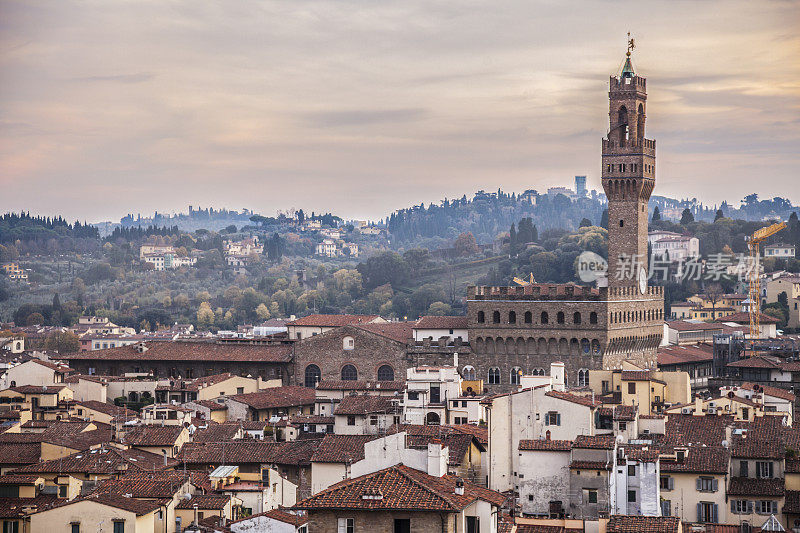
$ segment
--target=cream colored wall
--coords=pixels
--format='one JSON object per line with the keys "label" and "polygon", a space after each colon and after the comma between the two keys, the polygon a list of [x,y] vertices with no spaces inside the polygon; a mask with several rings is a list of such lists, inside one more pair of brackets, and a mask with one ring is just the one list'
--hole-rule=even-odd
{"label": "cream colored wall", "polygon": [[73,392],[73,398],[77,401],[99,401],[105,403],[108,399],[108,388],[107,384],[85,379],[78,379],[77,383],[69,383],[68,386]]}
{"label": "cream colored wall", "polygon": [[779,280],[768,281],[766,289],[766,295],[767,303],[773,303],[778,301],[778,295],[782,292],[786,292],[789,300],[800,297],[800,284],[791,282],[791,281],[784,279],[777,279]]}
{"label": "cream colored wall", "polygon": [[311,493],[315,494],[325,489],[334,484],[346,479],[348,475],[348,469],[344,463],[326,463],[312,462],[311,469]]}
{"label": "cream colored wall", "polygon": [[[670,491],[661,490],[661,499],[671,501],[671,514],[678,517],[687,522],[697,522],[697,503],[702,502],[712,502],[718,504],[718,523],[727,523],[730,515],[729,503],[725,499],[726,488],[725,476],[689,473],[670,473],[662,472],[662,475],[668,475],[674,478],[674,489]],[[702,477],[712,477],[717,480],[718,490],[714,492],[698,492],[696,488],[697,478]]]}
{"label": "cream colored wall", "polygon": [[210,411],[210,417],[211,421],[219,423],[224,423],[227,419],[227,410],[218,410],[216,411]]}
{"label": "cream colored wall", "polygon": [[48,385],[52,385],[56,383],[54,370],[33,361],[28,362],[12,367],[7,370],[3,381],[2,388],[7,388],[12,386],[12,380],[16,386],[33,385],[39,386]]}
{"label": "cream colored wall", "polygon": [[200,389],[197,395],[197,400],[212,400],[217,398],[222,395],[230,396],[238,394],[237,388],[242,387],[244,393],[258,392],[258,380],[239,376],[232,376],[231,378],[219,383],[214,384]]}
{"label": "cream colored wall", "polygon": [[163,533],[161,528],[156,529],[155,513],[149,513],[137,518],[135,513],[112,507],[93,501],[81,501],[33,514],[30,518],[31,533],[44,533],[50,531],[71,531],[71,524],[76,522],[80,523],[80,529],[87,532],[102,531],[108,532],[113,530],[113,523],[115,519],[123,519],[125,523],[125,533]]}

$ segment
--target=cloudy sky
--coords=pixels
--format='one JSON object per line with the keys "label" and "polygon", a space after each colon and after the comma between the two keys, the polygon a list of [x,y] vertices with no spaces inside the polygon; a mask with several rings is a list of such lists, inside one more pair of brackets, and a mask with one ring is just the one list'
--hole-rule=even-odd
{"label": "cloudy sky", "polygon": [[21,209],[94,221],[117,220],[127,212],[179,211],[190,205],[253,209],[267,215],[288,207],[335,212],[349,218],[377,218],[404,206],[469,194],[479,189],[517,191],[572,184],[574,174],[588,174],[590,187],[599,189],[600,141],[607,128],[607,82],[622,64],[627,30],[635,35],[634,67],[648,79],[648,137],[658,140],[657,194],[731,203],[756,190],[763,198],[779,195],[800,202],[800,3],[788,0],[563,1],[559,0],[308,0],[0,1],[0,211]]}

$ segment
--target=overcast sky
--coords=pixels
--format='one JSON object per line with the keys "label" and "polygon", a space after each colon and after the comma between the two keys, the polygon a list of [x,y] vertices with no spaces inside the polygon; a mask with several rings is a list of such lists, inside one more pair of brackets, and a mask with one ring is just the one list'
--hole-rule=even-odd
{"label": "overcast sky", "polygon": [[334,212],[348,218],[380,218],[395,209],[484,190],[519,191],[572,184],[574,174],[587,174],[590,188],[600,188],[600,140],[607,130],[607,76],[617,73],[624,57],[626,31],[635,36],[634,68],[649,81],[647,137],[657,139],[657,194],[698,198],[708,203],[737,202],[749,192],[800,199],[800,2],[785,0],[698,1],[426,0],[229,1],[0,0],[0,211],[21,209],[94,221],[117,220],[126,213],[179,212],[189,205],[253,209],[268,216],[288,207]]}

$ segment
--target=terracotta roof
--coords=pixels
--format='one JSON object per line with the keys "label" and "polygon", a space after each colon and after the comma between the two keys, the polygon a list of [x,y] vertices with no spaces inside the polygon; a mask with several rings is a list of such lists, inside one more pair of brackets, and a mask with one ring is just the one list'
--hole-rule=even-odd
{"label": "terracotta roof", "polygon": [[26,485],[35,484],[40,477],[35,475],[27,475],[8,474],[4,475],[0,475],[0,485]]}
{"label": "terracotta roof", "polygon": [[435,477],[403,465],[396,465],[373,473],[340,482],[298,503],[295,508],[304,509],[393,510],[459,512],[477,500],[483,500],[501,508],[507,499],[501,494],[464,481],[464,495],[455,495],[456,476]]}
{"label": "terracotta roof", "polygon": [[85,501],[90,501],[131,512],[135,513],[138,517],[158,510],[161,506],[166,504],[170,500],[164,499],[158,499],[154,500],[146,499],[139,499],[111,493],[96,492],[86,496],[77,498],[63,504],[65,506],[75,503]]}
{"label": "terracotta roof", "polygon": [[64,501],[58,498],[56,494],[40,494],[33,498],[3,497],[0,498],[0,519],[7,519],[22,518],[32,513],[28,510],[42,511],[60,504]]}
{"label": "terracotta roof", "polygon": [[345,314],[339,315],[313,314],[287,323],[286,326],[334,327],[339,327],[354,324],[363,324],[368,323],[380,318],[378,315],[349,315]]}
{"label": "terracotta roof", "polygon": [[783,496],[785,491],[783,478],[762,479],[754,478],[731,477],[728,489],[728,495],[735,496]]}
{"label": "terracotta roof", "polygon": [[17,469],[14,473],[69,473],[92,474],[118,474],[127,470],[153,471],[166,469],[177,463],[171,460],[165,467],[163,456],[135,449],[124,450],[113,447],[103,447],[94,450],[77,452],[59,459],[44,461]]}
{"label": "terracotta roof", "polygon": [[576,469],[599,470],[611,470],[612,466],[611,462],[601,461],[573,460],[568,467],[571,469]]}
{"label": "terracotta roof", "polygon": [[172,342],[154,341],[147,341],[144,346],[148,349],[142,352],[137,349],[137,345],[132,345],[93,351],[77,352],[59,357],[66,360],[101,360],[139,361],[144,363],[150,361],[219,361],[242,362],[291,362],[292,347],[284,344],[270,345],[255,345],[201,342],[176,341]]}
{"label": "terracotta roof", "polygon": [[29,361],[39,364],[48,368],[55,371],[65,373],[74,371],[69,367],[60,363],[50,361],[46,361],[39,359],[32,359]]}
{"label": "terracotta roof", "polygon": [[785,501],[784,506],[782,512],[785,514],[791,513],[792,514],[800,514],[800,491],[790,490],[785,490]]}
{"label": "terracotta roof", "polygon": [[450,432],[439,438],[429,435],[406,435],[406,445],[411,448],[423,448],[427,449],[428,444],[438,441],[444,446],[448,448],[448,464],[451,466],[458,466],[462,464],[470,446],[474,443],[481,452],[485,451],[485,446],[477,441],[473,435],[463,433]]}
{"label": "terracotta roof", "polygon": [[447,427],[457,432],[472,434],[481,445],[488,446],[488,427],[469,424],[454,424],[444,426],[442,427]]}
{"label": "terracotta roof", "polygon": [[659,366],[689,363],[709,362],[713,361],[713,346],[706,343],[701,343],[694,345],[674,345],[659,347],[657,351],[657,361]]}
{"label": "terracotta roof", "polygon": [[228,422],[221,424],[210,424],[207,428],[195,430],[192,441],[196,443],[221,442],[228,442],[233,441],[234,437],[240,432],[241,424],[234,422]]}
{"label": "terracotta roof", "polygon": [[125,434],[124,439],[126,443],[132,446],[141,446],[145,447],[160,446],[166,446],[170,447],[174,446],[181,435],[185,430],[184,426],[174,425],[167,425],[163,426],[151,425],[144,425],[132,429]]}
{"label": "terracotta roof", "polygon": [[138,412],[126,408],[109,403],[92,400],[77,402],[77,406],[83,407],[112,416],[126,416],[130,418],[138,418]]}
{"label": "terracotta roof", "polygon": [[309,465],[312,458],[322,439],[303,439],[289,442],[275,442],[248,440],[220,443],[187,443],[181,449],[178,455],[178,460],[191,464],[214,465],[226,464],[235,465],[258,463],[268,463],[294,465]]}
{"label": "terracotta roof", "polygon": [[378,382],[370,381],[329,380],[325,380],[318,383],[316,387],[317,390],[356,390],[360,391],[369,390],[403,390],[405,383],[398,381],[382,381]]}
{"label": "terracotta roof", "polygon": [[290,407],[308,405],[314,405],[316,397],[314,389],[302,386],[283,386],[279,387],[270,388],[257,392],[237,395],[229,397],[234,400],[245,404],[257,410]]}
{"label": "terracotta roof", "polygon": [[396,413],[400,411],[400,407],[395,398],[383,396],[365,395],[351,395],[343,398],[334,411],[334,415],[364,415],[374,413]]}
{"label": "terracotta roof", "polygon": [[269,511],[252,515],[230,523],[230,524],[245,522],[260,517],[264,517],[268,518],[292,525],[296,528],[308,523],[308,516],[303,514],[288,512],[282,509],[274,509]]}
{"label": "terracotta roof", "polygon": [[189,475],[185,475],[180,471],[159,471],[155,472],[129,472],[118,478],[112,478],[101,481],[95,491],[122,495],[129,494],[134,498],[173,498],[185,483],[193,481]]}
{"label": "terracotta roof", "polygon": [[424,316],[417,320],[413,327],[416,329],[465,329],[468,327],[468,320],[466,316]]}
{"label": "terracotta roof", "polygon": [[231,500],[231,495],[220,495],[212,494],[208,495],[194,494],[191,499],[182,499],[175,508],[178,509],[193,509],[195,505],[200,509],[222,510]]}
{"label": "terracotta roof", "polygon": [[638,410],[638,406],[632,405],[616,405],[613,409],[613,419],[621,421],[635,421]]}
{"label": "terracotta roof", "polygon": [[364,435],[341,435],[327,434],[322,440],[319,446],[312,456],[311,461],[319,463],[343,463],[350,464],[364,459],[365,455],[364,446],[366,443],[376,439],[376,436]]}
{"label": "terracotta roof", "polygon": [[[662,472],[683,473],[726,474],[728,471],[729,451],[721,446],[710,446],[706,447],[698,446],[693,446],[686,449],[683,461],[672,460],[662,457],[660,461],[660,468]],[[673,453],[674,449],[661,449],[661,453]]]}
{"label": "terracotta roof", "polygon": [[728,367],[747,368],[756,368],[779,369],[781,368],[781,363],[778,359],[765,356],[754,356],[726,364]]}
{"label": "terracotta roof", "polygon": [[[717,322],[731,322],[744,325],[750,325],[750,315],[746,312],[739,312],[716,319]],[[762,313],[758,313],[760,324],[777,324],[779,320],[769,315]]]}
{"label": "terracotta roof", "polygon": [[359,329],[402,343],[410,341],[413,337],[413,323],[409,322],[393,322],[389,323],[380,323],[360,324],[353,326]]}
{"label": "terracotta roof", "polygon": [[5,465],[27,465],[39,462],[41,457],[41,442],[19,442],[17,443],[3,442],[0,445],[0,464]]}
{"label": "terracotta roof", "polygon": [[194,403],[209,409],[211,411],[222,411],[227,410],[227,405],[211,400],[196,400],[191,403]]}
{"label": "terracotta roof", "polygon": [[583,396],[571,393],[552,390],[545,393],[546,396],[552,397],[589,407],[598,407],[602,404],[596,400],[594,402],[590,396]]}
{"label": "terracotta roof", "polygon": [[584,435],[579,435],[574,439],[573,446],[574,448],[585,449],[613,449],[616,441],[614,435],[598,435],[594,436]]}
{"label": "terracotta roof", "polygon": [[[770,386],[768,385],[759,385],[759,392],[763,391],[764,394],[793,402],[796,400],[796,395],[792,392],[788,390]],[[748,382],[742,383],[741,388],[750,390],[754,390],[755,384]]]}
{"label": "terracotta roof", "polygon": [[531,440],[520,440],[519,445],[519,451],[570,451],[572,447],[572,441],[566,440],[554,440],[535,439]]}
{"label": "terracotta roof", "polygon": [[66,385],[51,385],[47,386],[29,385],[24,385],[22,386],[10,387],[10,390],[23,394],[57,394],[64,389],[67,388]]}
{"label": "terracotta roof", "polygon": [[609,520],[606,527],[607,533],[678,533],[680,526],[680,519],[677,517],[663,517],[649,516],[627,515],[612,515]]}

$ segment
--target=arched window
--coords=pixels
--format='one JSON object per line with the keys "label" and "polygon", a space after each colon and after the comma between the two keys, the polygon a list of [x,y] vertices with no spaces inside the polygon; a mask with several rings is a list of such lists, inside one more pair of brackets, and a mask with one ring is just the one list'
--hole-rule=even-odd
{"label": "arched window", "polygon": [[491,367],[488,372],[488,384],[500,384],[500,369],[496,367]]}
{"label": "arched window", "polygon": [[636,134],[637,138],[641,141],[644,137],[645,129],[645,116],[643,106],[640,102],[638,107],[637,114],[637,129]]}
{"label": "arched window", "polygon": [[515,311],[510,311],[508,317],[508,323],[511,324],[516,324],[517,319]]}
{"label": "arched window", "polygon": [[428,412],[426,416],[425,423],[427,425],[439,425],[440,423],[440,418],[438,414],[434,412]]}
{"label": "arched window", "polygon": [[581,313],[579,312],[575,312],[573,315],[573,320],[574,324],[581,324]]}
{"label": "arched window", "polygon": [[483,311],[478,311],[477,316],[477,322],[480,323],[484,323],[485,321],[485,315]]}
{"label": "arched window", "polygon": [[598,316],[596,312],[591,312],[590,315],[590,324],[597,324],[598,322]]}
{"label": "arched window", "polygon": [[356,381],[358,378],[356,367],[350,364],[348,364],[341,368],[341,380],[346,381]]}
{"label": "arched window", "polygon": [[475,369],[474,367],[470,365],[466,365],[462,370],[462,378],[465,380],[475,380],[476,378],[476,374]]}
{"label": "arched window", "polygon": [[493,314],[493,323],[498,324],[500,323],[500,312],[498,311],[494,311]]}
{"label": "arched window", "polygon": [[534,370],[534,375],[542,376],[546,375],[545,372],[546,371],[542,368],[538,368]]}
{"label": "arched window", "polygon": [[592,353],[596,355],[600,354],[600,345],[599,340],[595,339],[591,341],[592,349]]}
{"label": "arched window", "polygon": [[621,219],[619,221],[619,227],[624,227],[624,221],[625,220]]}
{"label": "arched window", "polygon": [[578,387],[587,387],[589,384],[589,369],[580,369],[578,372]]}
{"label": "arched window", "polygon": [[544,310],[541,314],[541,324],[548,324],[549,322],[549,317],[547,312],[545,311]]}
{"label": "arched window", "polygon": [[563,312],[561,311],[560,310],[557,314],[557,323],[560,324],[564,324],[565,322],[565,316]]}
{"label": "arched window", "polygon": [[590,343],[588,339],[585,338],[581,340],[581,348],[583,353],[585,354],[589,354],[590,352]]}
{"label": "arched window", "polygon": [[389,365],[383,365],[378,368],[377,377],[377,381],[394,381],[394,372],[393,368]]}
{"label": "arched window", "polygon": [[309,364],[305,369],[304,383],[306,387],[314,388],[321,378],[321,372],[319,367],[314,364]]}
{"label": "arched window", "polygon": [[524,315],[524,322],[527,324],[531,324],[532,322],[532,314],[530,311],[526,311]]}
{"label": "arched window", "polygon": [[513,385],[519,385],[520,381],[521,373],[522,373],[520,368],[518,367],[514,367],[511,369],[510,376],[510,383]]}
{"label": "arched window", "polygon": [[346,335],[343,339],[343,350],[353,350],[354,348],[354,341],[353,337],[347,336]]}
{"label": "arched window", "polygon": [[619,142],[620,146],[624,146],[628,136],[628,113],[627,109],[624,105],[619,108],[618,114],[619,136]]}

